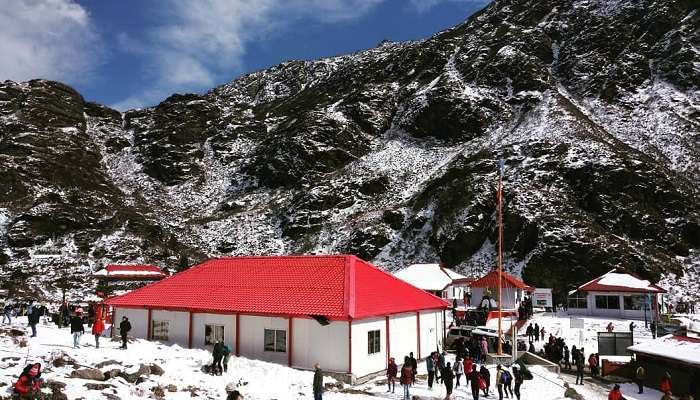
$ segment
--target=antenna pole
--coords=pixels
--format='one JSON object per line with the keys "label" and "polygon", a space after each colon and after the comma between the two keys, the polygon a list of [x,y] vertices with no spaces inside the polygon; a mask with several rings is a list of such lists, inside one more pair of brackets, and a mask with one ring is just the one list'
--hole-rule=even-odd
{"label": "antenna pole", "polygon": [[497,355],[502,355],[502,284],[503,262],[502,246],[503,238],[502,204],[502,184],[504,163],[503,160],[499,160],[499,174],[497,194],[498,208],[498,327],[497,350]]}

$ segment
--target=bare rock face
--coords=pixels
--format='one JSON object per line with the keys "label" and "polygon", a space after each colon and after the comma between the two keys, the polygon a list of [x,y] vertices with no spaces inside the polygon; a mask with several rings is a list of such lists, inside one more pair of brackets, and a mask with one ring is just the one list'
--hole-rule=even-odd
{"label": "bare rock face", "polygon": [[80,368],[82,369],[73,370],[70,375],[71,378],[83,379],[87,380],[100,381],[105,381],[105,376],[100,370],[91,368]]}
{"label": "bare rock face", "polygon": [[[223,255],[352,252],[391,270],[416,262],[441,262],[469,274],[477,274],[494,265],[496,159],[505,159],[505,266],[536,286],[553,287],[560,300],[569,289],[616,266],[653,279],[668,273],[680,274],[700,261],[700,127],[699,14],[690,1],[619,0],[613,8],[605,1],[497,0],[462,24],[422,41],[386,44],[359,53],[315,61],[294,61],[243,76],[203,95],[177,94],[150,108],[121,113],[87,101],[64,84],[42,80],[0,83],[0,273],[4,282],[28,282],[13,288],[24,293],[40,287],[50,296],[57,278],[68,277],[76,287],[90,288],[89,267],[111,261],[149,261],[177,271],[207,257]],[[48,248],[60,248],[57,256],[36,257]]]}

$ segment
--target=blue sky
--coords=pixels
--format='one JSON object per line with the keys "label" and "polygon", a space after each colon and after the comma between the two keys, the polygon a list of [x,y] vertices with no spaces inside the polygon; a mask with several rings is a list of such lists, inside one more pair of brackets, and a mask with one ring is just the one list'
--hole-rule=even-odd
{"label": "blue sky", "polygon": [[21,81],[39,77],[63,81],[75,87],[89,100],[96,101],[122,110],[156,104],[174,92],[204,92],[212,87],[232,80],[243,73],[268,67],[289,59],[311,59],[347,53],[375,46],[382,38],[398,41],[424,38],[461,22],[486,4],[487,0],[167,0],[151,1],[129,0],[112,1],[96,0],[17,0],[5,4],[0,10],[0,78]]}

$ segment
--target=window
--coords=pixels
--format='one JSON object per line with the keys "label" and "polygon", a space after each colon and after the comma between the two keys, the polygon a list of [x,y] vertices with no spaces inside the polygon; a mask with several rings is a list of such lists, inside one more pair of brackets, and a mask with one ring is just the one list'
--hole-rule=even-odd
{"label": "window", "polygon": [[596,308],[601,309],[615,309],[620,310],[620,303],[619,296],[595,295]]}
{"label": "window", "polygon": [[169,341],[169,321],[164,321],[152,320],[152,340]]}
{"label": "window", "polygon": [[282,330],[264,329],[264,350],[271,352],[286,352],[286,330]]}
{"label": "window", "polygon": [[568,297],[568,307],[576,309],[588,309],[588,302],[587,293],[576,292]]}
{"label": "window", "polygon": [[372,354],[379,353],[380,351],[380,330],[374,330],[368,332],[368,354]]}
{"label": "window", "polygon": [[633,295],[629,296],[624,296],[624,310],[643,310],[646,302],[646,296],[642,295]]}
{"label": "window", "polygon": [[219,325],[205,324],[205,345],[214,345],[217,341],[222,342],[224,341],[224,325]]}

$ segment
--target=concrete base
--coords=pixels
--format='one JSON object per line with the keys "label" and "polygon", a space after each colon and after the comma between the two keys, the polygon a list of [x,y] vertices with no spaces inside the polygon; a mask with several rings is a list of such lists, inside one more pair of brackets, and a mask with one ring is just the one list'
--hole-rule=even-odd
{"label": "concrete base", "polygon": [[494,353],[490,353],[486,355],[486,363],[489,364],[495,364],[508,365],[512,364],[513,359],[511,355],[506,354],[498,355]]}

